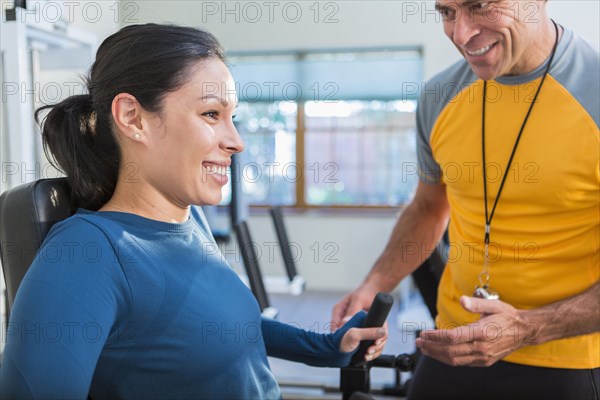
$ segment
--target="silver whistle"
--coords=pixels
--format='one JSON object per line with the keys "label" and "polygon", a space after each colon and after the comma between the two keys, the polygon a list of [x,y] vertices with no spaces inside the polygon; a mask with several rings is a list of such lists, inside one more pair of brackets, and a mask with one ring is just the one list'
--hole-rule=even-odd
{"label": "silver whistle", "polygon": [[499,300],[499,294],[486,285],[486,286],[481,287],[477,286],[474,292],[473,297],[475,297],[490,300]]}

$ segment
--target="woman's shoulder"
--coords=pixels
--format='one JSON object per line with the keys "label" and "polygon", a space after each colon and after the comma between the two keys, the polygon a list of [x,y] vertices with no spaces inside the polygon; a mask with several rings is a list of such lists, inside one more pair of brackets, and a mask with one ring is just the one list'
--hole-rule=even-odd
{"label": "woman's shoulder", "polygon": [[111,232],[117,233],[123,229],[118,224],[95,213],[87,211],[78,210],[75,214],[64,220],[58,222],[52,227],[44,241],[44,244],[55,241],[70,242],[92,241],[101,246],[110,244],[110,240]]}
{"label": "woman's shoulder", "polygon": [[[87,298],[94,296],[99,292],[122,293],[119,298],[127,298],[127,284],[113,240],[107,235],[104,229],[89,216],[77,213],[72,216],[55,224],[45,238],[23,280],[22,287],[30,288],[32,292],[39,291],[67,293],[71,296],[79,296]],[[19,291],[25,290],[20,287]]]}
{"label": "woman's shoulder", "polygon": [[74,239],[88,237],[95,237],[99,239],[105,237],[100,222],[93,214],[82,214],[79,211],[64,220],[60,221],[53,225],[44,242],[64,238]]}

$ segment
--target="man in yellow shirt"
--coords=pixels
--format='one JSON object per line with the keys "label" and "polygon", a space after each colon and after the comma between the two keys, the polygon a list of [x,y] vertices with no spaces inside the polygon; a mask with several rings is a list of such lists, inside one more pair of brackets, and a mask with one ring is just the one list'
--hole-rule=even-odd
{"label": "man in yellow shirt", "polygon": [[600,398],[600,362],[600,109],[600,64],[598,52],[572,32],[548,18],[545,0],[518,1],[438,0],[435,5],[444,19],[444,31],[465,58],[428,81],[422,92],[417,115],[418,149],[420,181],[414,200],[403,212],[384,251],[361,286],[337,304],[332,315],[335,324],[370,304],[377,291],[390,291],[425,260],[430,253],[402,254],[408,243],[432,250],[448,226],[450,244],[447,263],[438,289],[436,330],[424,331],[416,342],[423,354],[410,387],[409,398]]}

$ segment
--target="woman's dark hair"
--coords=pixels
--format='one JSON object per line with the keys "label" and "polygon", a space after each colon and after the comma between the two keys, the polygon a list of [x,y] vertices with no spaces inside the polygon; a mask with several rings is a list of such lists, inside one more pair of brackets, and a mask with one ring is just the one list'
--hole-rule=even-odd
{"label": "woman's dark hair", "polygon": [[86,82],[90,94],[73,96],[55,105],[46,105],[35,111],[36,122],[40,123],[40,113],[46,109],[50,110],[42,123],[42,139],[45,153],[52,164],[66,174],[72,190],[74,203],[79,207],[97,210],[111,198],[116,186],[121,156],[113,130],[111,107],[114,97],[120,93],[128,93],[135,97],[143,108],[151,112],[159,112],[164,95],[180,88],[189,76],[191,66],[203,59],[216,58],[225,61],[224,51],[218,41],[212,34],[196,28],[154,24],[126,26],[107,38],[100,46]]}

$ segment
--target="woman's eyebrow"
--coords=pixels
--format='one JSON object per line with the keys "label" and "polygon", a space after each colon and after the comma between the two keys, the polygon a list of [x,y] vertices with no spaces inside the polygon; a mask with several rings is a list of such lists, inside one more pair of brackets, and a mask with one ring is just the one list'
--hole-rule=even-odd
{"label": "woman's eyebrow", "polygon": [[216,95],[206,95],[201,97],[197,100],[200,100],[205,101],[209,99],[215,99],[219,101],[224,107],[227,107],[229,104],[230,103],[226,100]]}

